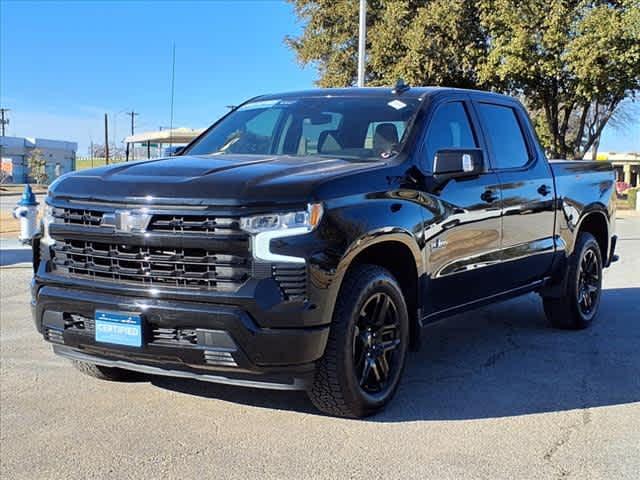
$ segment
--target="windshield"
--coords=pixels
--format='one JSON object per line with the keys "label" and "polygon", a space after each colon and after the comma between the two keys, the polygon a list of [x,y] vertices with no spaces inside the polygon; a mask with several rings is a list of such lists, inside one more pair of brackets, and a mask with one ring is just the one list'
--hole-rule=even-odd
{"label": "windshield", "polygon": [[293,156],[322,155],[358,159],[386,159],[396,154],[419,107],[420,101],[416,98],[400,98],[390,95],[386,97],[353,97],[337,96],[311,97],[259,100],[245,104],[227,116],[190,147],[186,153],[197,155],[253,154],[258,155],[289,155]]}

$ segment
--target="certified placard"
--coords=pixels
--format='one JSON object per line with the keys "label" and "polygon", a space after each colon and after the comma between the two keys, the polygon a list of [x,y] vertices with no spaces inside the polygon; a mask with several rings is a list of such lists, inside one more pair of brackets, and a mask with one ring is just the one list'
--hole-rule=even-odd
{"label": "certified placard", "polygon": [[95,311],[95,338],[96,342],[138,347],[142,346],[142,324],[140,315],[124,312]]}

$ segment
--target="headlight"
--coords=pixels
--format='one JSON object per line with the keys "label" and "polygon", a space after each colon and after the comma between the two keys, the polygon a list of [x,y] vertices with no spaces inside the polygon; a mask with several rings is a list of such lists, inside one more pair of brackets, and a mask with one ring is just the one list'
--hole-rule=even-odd
{"label": "headlight", "polygon": [[274,239],[305,234],[314,230],[320,222],[323,212],[322,203],[309,204],[307,210],[294,212],[267,214],[241,218],[241,228],[252,234],[253,256],[264,261],[305,263],[305,258],[275,254],[270,251],[270,242]]}

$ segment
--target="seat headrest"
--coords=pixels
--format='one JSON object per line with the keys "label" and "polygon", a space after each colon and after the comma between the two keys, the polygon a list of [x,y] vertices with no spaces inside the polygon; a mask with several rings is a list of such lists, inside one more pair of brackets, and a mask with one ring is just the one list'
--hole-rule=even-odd
{"label": "seat headrest", "polygon": [[398,133],[396,125],[392,123],[380,123],[375,130],[373,140],[373,149],[377,152],[390,152],[399,142]]}
{"label": "seat headrest", "polygon": [[319,153],[328,152],[334,152],[342,148],[340,144],[337,139],[338,135],[338,130],[325,130],[320,133],[318,140],[317,150]]}

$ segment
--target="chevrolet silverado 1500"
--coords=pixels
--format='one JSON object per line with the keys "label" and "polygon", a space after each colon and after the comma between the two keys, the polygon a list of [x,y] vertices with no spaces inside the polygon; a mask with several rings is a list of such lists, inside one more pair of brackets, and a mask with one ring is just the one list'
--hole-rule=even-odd
{"label": "chevrolet silverado 1500", "polygon": [[36,327],[57,354],[69,358],[85,373],[105,379],[123,379],[140,372],[275,389],[304,389],[318,409],[339,416],[363,417],[382,408],[396,392],[409,348],[419,348],[420,327],[454,313],[530,292],[540,293],[548,319],[555,328],[580,329],[592,324],[600,303],[603,270],[614,258],[614,174],[608,162],[547,161],[522,104],[510,97],[484,92],[442,88],[411,88],[401,85],[395,88],[314,90],[256,97],[235,108],[174,157],[126,163],[72,173],[59,178],[49,189],[41,236],[34,241],[33,317]]}

